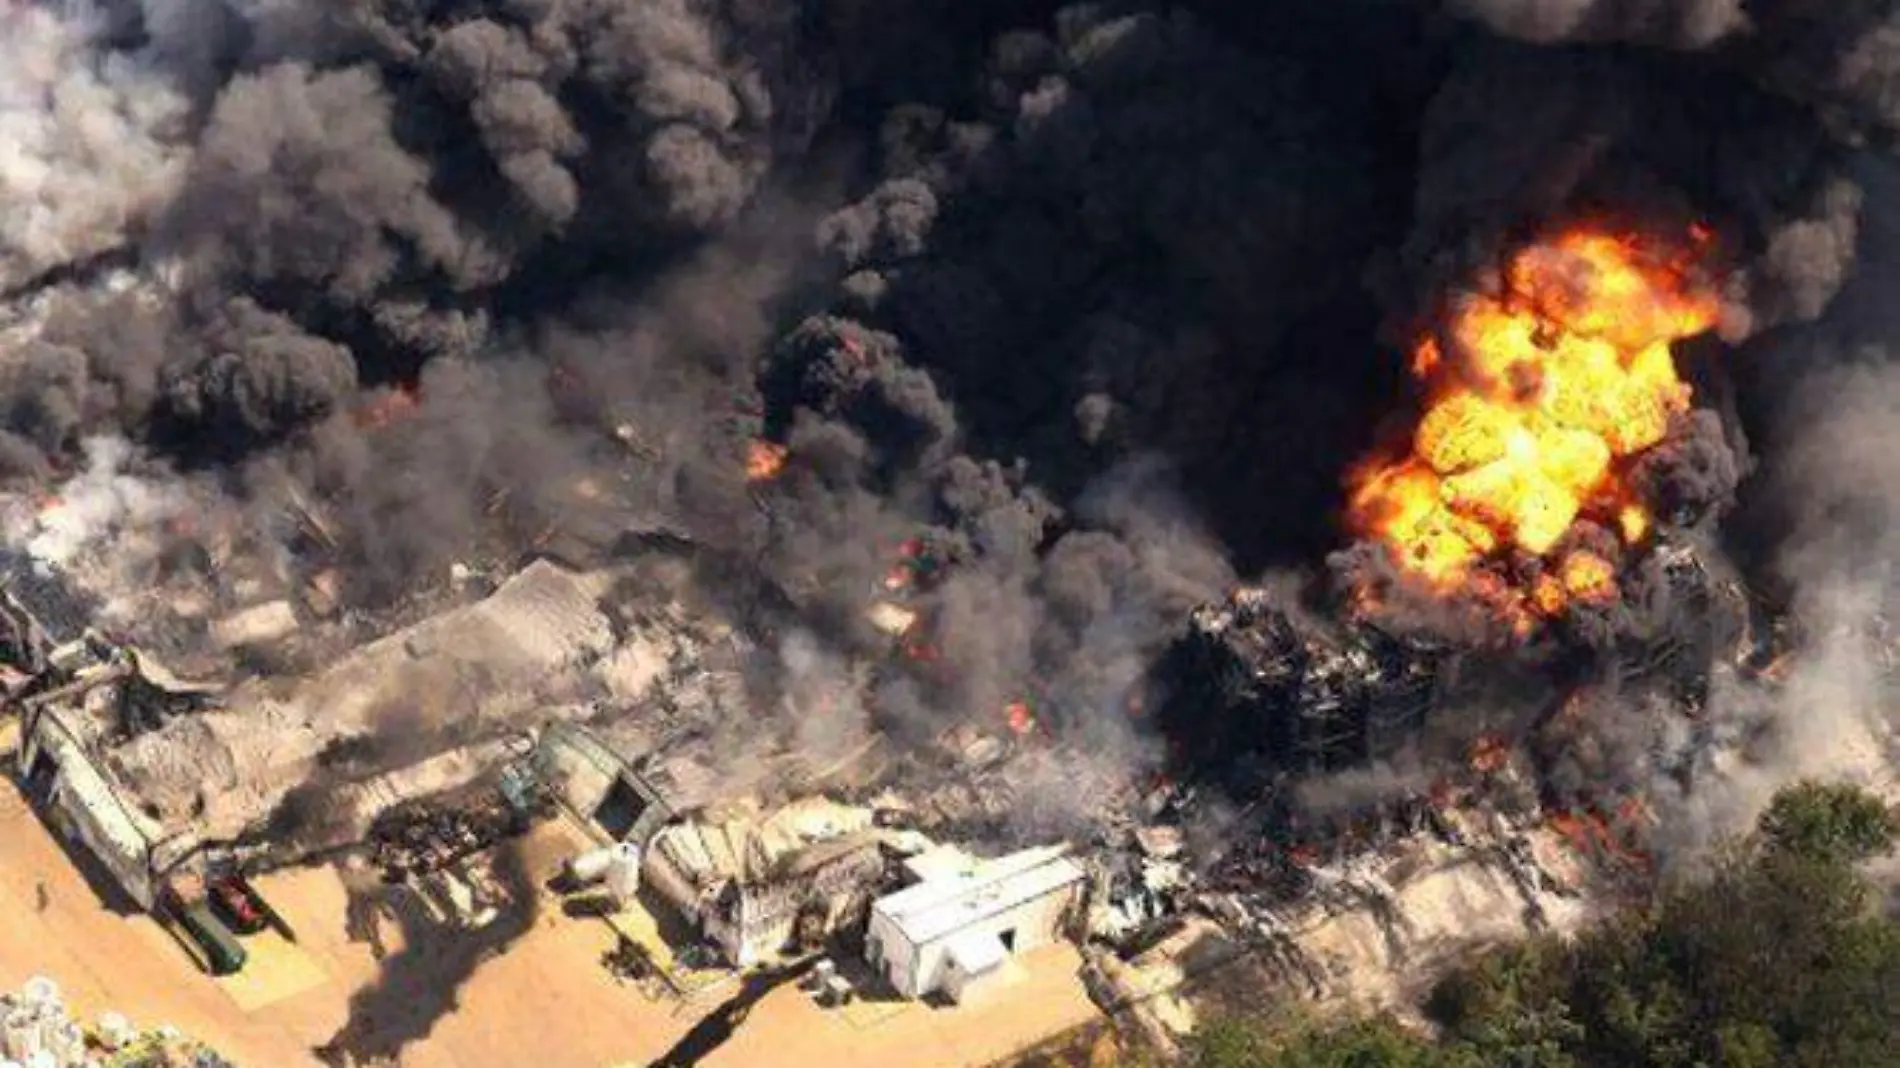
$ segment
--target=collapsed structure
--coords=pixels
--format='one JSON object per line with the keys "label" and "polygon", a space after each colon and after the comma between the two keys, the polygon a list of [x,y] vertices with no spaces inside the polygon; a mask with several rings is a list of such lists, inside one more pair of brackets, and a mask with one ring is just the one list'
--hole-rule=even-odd
{"label": "collapsed structure", "polygon": [[[23,767],[31,796],[58,813],[139,905],[152,908],[160,881],[209,852],[267,843],[280,860],[361,840],[378,813],[405,800],[462,785],[499,762],[510,737],[540,722],[542,686],[604,651],[612,636],[585,577],[537,562],[485,599],[365,645],[306,681],[257,680],[228,689],[178,680],[145,653],[96,640],[93,658],[22,701]],[[417,705],[450,702],[453,713],[431,719]],[[404,716],[417,716],[406,738],[397,723]]]}
{"label": "collapsed structure", "polygon": [[876,827],[871,811],[810,797],[770,813],[736,812],[721,820],[713,814],[673,824],[655,834],[645,849],[641,877],[731,963],[742,968],[776,956],[788,946],[820,947],[838,932],[860,927],[874,894],[884,881],[890,857],[910,845],[902,835]]}
{"label": "collapsed structure", "polygon": [[1207,714],[1179,732],[1189,743],[1229,754],[1235,760],[1257,757],[1280,770],[1318,772],[1388,759],[1417,736],[1438,702],[1449,652],[1423,639],[1402,640],[1367,624],[1304,628],[1264,589],[1236,590],[1225,603],[1202,606],[1191,615],[1189,628],[1160,669],[1169,691]]}
{"label": "collapsed structure", "polygon": [[[710,728],[739,721],[728,702],[745,700],[742,635],[709,619],[688,626],[640,597],[652,587],[626,584],[626,571],[579,572],[539,559],[498,584],[488,595],[390,632],[301,678],[260,677],[215,686],[178,679],[144,651],[94,637],[68,669],[22,659],[22,668],[45,665],[20,700],[28,791],[68,840],[91,855],[132,903],[168,919],[190,915],[210,878],[360,847],[385,881],[437,885],[431,897],[475,896],[448,909],[478,923],[499,904],[452,873],[528,821],[544,796],[639,859],[640,882],[725,962],[740,968],[866,930],[875,903],[905,883],[903,861],[932,847],[927,837],[893,824],[885,811],[808,796],[770,805],[758,801],[802,766],[767,760],[752,779],[730,766],[713,773]],[[1024,949],[1047,942],[1055,928],[1045,922],[1020,940]],[[296,640],[296,632],[273,624],[269,641]],[[1081,879],[1077,868],[1055,890],[1072,891]]]}

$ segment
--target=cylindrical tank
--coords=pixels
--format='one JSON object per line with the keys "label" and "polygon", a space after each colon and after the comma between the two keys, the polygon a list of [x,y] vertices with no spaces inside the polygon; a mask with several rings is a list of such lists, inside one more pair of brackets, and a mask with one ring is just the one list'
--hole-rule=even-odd
{"label": "cylindrical tank", "polygon": [[633,902],[637,896],[640,884],[640,851],[637,846],[622,842],[612,848],[610,859],[604,875],[607,891],[616,904],[623,907]]}
{"label": "cylindrical tank", "polygon": [[600,882],[607,874],[616,856],[618,845],[593,849],[576,855],[568,863],[568,874],[571,881],[578,886],[587,886]]}
{"label": "cylindrical tank", "polygon": [[108,1012],[101,1015],[97,1029],[97,1036],[100,1043],[108,1052],[114,1052],[130,1044],[134,1034],[130,1021],[122,1014],[115,1012]]}
{"label": "cylindrical tank", "polygon": [[53,979],[43,976],[34,976],[26,981],[22,988],[21,1001],[24,1005],[36,1006],[57,1005],[60,1000],[60,988]]}
{"label": "cylindrical tank", "polygon": [[47,1050],[55,1056],[56,1061],[62,1064],[78,1064],[85,1056],[85,1034],[77,1023],[67,1020],[49,1031],[47,1045]]}
{"label": "cylindrical tank", "polygon": [[37,1010],[20,1006],[8,1014],[0,1031],[0,1043],[4,1044],[6,1056],[21,1061],[41,1046],[41,1035]]}

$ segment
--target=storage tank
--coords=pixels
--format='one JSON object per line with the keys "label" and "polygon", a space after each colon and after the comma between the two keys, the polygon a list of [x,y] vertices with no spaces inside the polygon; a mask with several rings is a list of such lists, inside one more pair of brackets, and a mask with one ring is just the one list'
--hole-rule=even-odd
{"label": "storage tank", "polygon": [[0,1028],[0,1044],[4,1044],[5,1055],[19,1061],[41,1048],[42,1042],[39,1012],[34,1008],[20,1006],[9,1012]]}
{"label": "storage tank", "polygon": [[135,1036],[131,1023],[124,1015],[116,1012],[108,1012],[101,1015],[97,1029],[97,1036],[101,1045],[109,1052],[115,1052],[130,1044]]}
{"label": "storage tank", "polygon": [[617,851],[617,846],[607,846],[585,851],[571,858],[568,864],[568,874],[571,881],[576,887],[593,885],[604,879],[614,861]]}
{"label": "storage tank", "polygon": [[624,907],[632,903],[637,896],[640,884],[640,849],[633,844],[622,842],[611,848],[609,860],[604,876],[607,892],[617,906]]}
{"label": "storage tank", "polygon": [[46,1006],[57,1006],[60,1001],[60,988],[53,979],[43,976],[35,976],[28,979],[23,986],[20,1001],[24,1005],[36,1008]]}

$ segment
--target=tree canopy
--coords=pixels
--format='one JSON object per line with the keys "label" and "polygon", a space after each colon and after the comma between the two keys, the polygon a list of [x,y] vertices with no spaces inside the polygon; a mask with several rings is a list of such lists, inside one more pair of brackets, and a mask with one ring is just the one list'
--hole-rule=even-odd
{"label": "tree canopy", "polygon": [[1878,799],[1852,786],[1802,782],[1778,793],[1751,836],[1697,879],[1670,886],[1648,907],[1616,916],[1572,940],[1540,939],[1489,954],[1442,981],[1426,1007],[1439,1032],[1427,1038],[1385,1019],[1357,1021],[1342,1028],[1277,1035],[1253,1022],[1224,1020],[1203,1030],[1188,1051],[1188,1068],[1832,1068],[1900,1068],[1900,919],[1879,910],[1875,888],[1856,865],[1894,849],[1900,822]]}

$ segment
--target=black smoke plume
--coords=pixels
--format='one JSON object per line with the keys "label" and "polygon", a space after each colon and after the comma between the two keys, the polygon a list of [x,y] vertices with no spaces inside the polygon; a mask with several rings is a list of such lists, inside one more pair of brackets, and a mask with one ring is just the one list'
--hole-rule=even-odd
{"label": "black smoke plume", "polygon": [[[887,640],[860,616],[906,543],[924,544],[941,575],[911,595],[938,668],[896,667],[871,684],[870,713],[901,733],[1033,696],[1062,720],[1126,740],[1126,705],[1193,605],[1266,568],[1315,569],[1346,540],[1337,523],[1344,470],[1408,404],[1397,343],[1528,234],[1570,217],[1713,229],[1730,274],[1716,379],[1735,381],[1739,415],[1708,408],[1683,421],[1639,472],[1673,525],[1705,538],[1736,496],[1788,493],[1777,478],[1750,484],[1743,441],[1818,395],[1797,360],[1754,375],[1755,353],[1801,345],[1853,274],[1882,185],[1867,177],[1897,128],[1890,4],[1698,0],[1336,0],[1321,4],[795,0],[490,0],[460,4],[119,0],[90,6],[14,3],[0,17],[0,122],[17,148],[0,170],[0,471],[22,490],[50,491],[99,435],[136,444],[141,478],[187,478],[255,525],[292,503],[322,511],[348,600],[376,606],[438,581],[453,560],[545,549],[597,560],[628,531],[667,531],[752,562],[829,645],[864,652]],[[1790,521],[1754,542],[1754,561],[1816,543],[1814,529]],[[787,450],[782,474],[747,482],[747,451],[759,439]],[[1581,620],[1589,644],[1614,644],[1635,623]],[[1790,455],[1825,467],[1841,442],[1784,432],[1819,444]]]}

